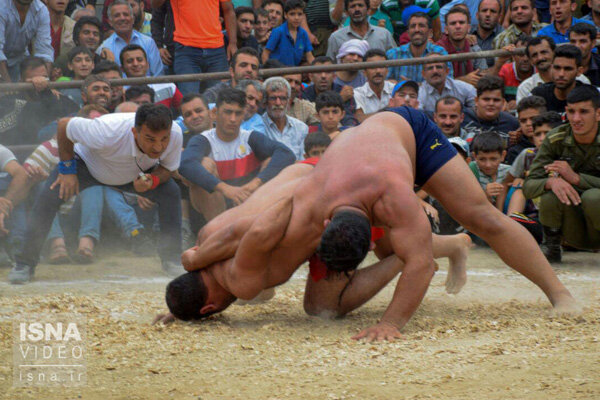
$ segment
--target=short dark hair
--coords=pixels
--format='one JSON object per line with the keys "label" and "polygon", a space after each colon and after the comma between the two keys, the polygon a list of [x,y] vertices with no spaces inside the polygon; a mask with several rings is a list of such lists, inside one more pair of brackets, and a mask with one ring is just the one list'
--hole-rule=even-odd
{"label": "short dark hair", "polygon": [[112,61],[107,60],[103,60],[96,64],[92,73],[97,74],[98,74],[110,71],[115,71],[121,74],[123,72],[122,71],[119,65]]}
{"label": "short dark hair", "polygon": [[90,85],[96,82],[100,81],[106,83],[110,88],[110,84],[108,80],[100,75],[96,74],[90,74],[84,79],[82,84],[81,87],[81,91],[85,94],[87,94],[88,88]]}
{"label": "short dark hair", "polygon": [[519,43],[524,43],[525,45],[526,46],[532,38],[532,37],[524,33],[522,33],[518,35],[515,42],[514,42],[515,44],[521,42]]}
{"label": "short dark hair", "polygon": [[504,96],[504,83],[503,79],[497,76],[493,75],[484,75],[478,82],[476,88],[477,96],[481,96],[484,92],[491,91],[500,90]]}
{"label": "short dark hair", "polygon": [[316,65],[317,63],[322,64],[328,63],[335,64],[335,62],[331,57],[325,56],[318,56],[314,58],[312,63],[310,64],[312,65]]}
{"label": "short dark hair", "polygon": [[244,6],[239,6],[235,8],[235,12],[236,18],[239,18],[241,15],[246,14],[252,14],[256,20],[256,13],[252,7]]}
{"label": "short dark hair", "polygon": [[460,111],[462,114],[463,110],[463,105],[461,101],[456,97],[449,95],[445,95],[447,96],[442,97],[436,101],[435,105],[434,112],[437,112],[438,104],[442,103],[445,105],[451,105],[457,103],[460,105]]}
{"label": "short dark hair", "polygon": [[318,113],[322,108],[329,107],[337,107],[344,111],[343,99],[340,94],[334,91],[328,90],[318,94],[315,100],[315,108]]}
{"label": "short dark hair", "polygon": [[503,139],[499,133],[495,131],[486,131],[478,134],[474,137],[470,146],[471,151],[475,154],[477,154],[480,152],[497,152],[502,153],[504,149],[504,143]]}
{"label": "short dark hair", "polygon": [[369,219],[365,215],[352,211],[348,210],[335,213],[330,222],[325,229],[321,237],[321,241],[317,249],[317,253],[321,261],[325,263],[328,269],[339,272],[344,272],[355,270],[364,259],[370,249],[371,233],[371,227]]}
{"label": "short dark hair", "polygon": [[102,43],[103,38],[103,34],[101,22],[96,17],[88,16],[83,16],[76,22],[73,28],[73,40],[76,45],[81,45],[79,42],[78,37],[84,25],[88,24],[96,26],[99,30],[100,39],[99,43]]}
{"label": "short dark hair", "polygon": [[225,88],[218,92],[216,103],[216,108],[220,107],[223,103],[230,104],[236,104],[243,108],[246,106],[246,94],[242,91],[238,89],[230,88]]}
{"label": "short dark hair", "polygon": [[517,105],[517,113],[521,113],[523,111],[527,109],[536,109],[541,113],[546,112],[547,108],[546,100],[542,97],[534,95],[529,96],[525,97],[520,100]]}
{"label": "short dark hair", "polygon": [[430,16],[423,12],[419,11],[414,13],[408,18],[407,23],[407,25],[410,25],[410,21],[414,18],[423,18],[427,20],[427,23],[430,30],[432,27],[432,20]]}
{"label": "short dark hair", "polygon": [[567,96],[566,100],[567,104],[571,104],[583,102],[587,101],[591,101],[593,105],[594,109],[600,108],[600,94],[595,86],[587,84],[583,84],[572,89]]}
{"label": "short dark hair", "polygon": [[128,88],[125,92],[125,97],[126,101],[131,101],[139,97],[144,94],[149,94],[153,104],[155,100],[155,94],[154,90],[147,85],[135,85]]}
{"label": "short dark hair", "polygon": [[311,150],[315,147],[328,147],[331,142],[331,138],[327,134],[322,131],[318,131],[316,132],[310,133],[305,137],[304,144],[304,149],[306,154],[309,154],[310,150]]}
{"label": "short dark hair", "polygon": [[[510,6],[511,6],[513,2],[518,1],[516,0],[509,0],[508,9],[509,10],[510,10]],[[534,7],[535,9],[535,5],[534,0],[529,0],[530,3],[533,9]]]}
{"label": "short dark hair", "polygon": [[261,5],[261,9],[262,7],[264,9],[266,5],[274,3],[279,4],[281,7],[283,11],[284,9],[284,4],[283,0],[264,0]]}
{"label": "short dark hair", "polygon": [[276,59],[272,58],[270,58],[262,65],[263,69],[266,69],[283,68],[287,66],[280,61]]}
{"label": "short dark hair", "polygon": [[548,124],[552,129],[562,124],[563,123],[562,118],[558,112],[552,111],[548,111],[532,118],[532,124],[534,129],[538,127],[543,125]]}
{"label": "short dark hair", "polygon": [[257,51],[253,48],[249,47],[245,46],[247,47],[242,47],[237,50],[231,58],[230,64],[231,68],[234,68],[236,64],[238,56],[241,54],[244,54],[255,57],[260,61],[259,55]]}
{"label": "short dark hair", "polygon": [[199,271],[188,272],[172,280],[167,286],[165,299],[170,312],[177,318],[184,321],[195,320],[205,318],[214,313],[201,314],[200,309],[205,305],[208,295],[208,291]]}
{"label": "short dark hair", "polygon": [[564,58],[571,59],[575,60],[577,68],[582,65],[582,54],[580,50],[576,46],[569,44],[565,44],[557,47],[554,53],[554,59],[559,58]]}
{"label": "short dark hair", "polygon": [[[351,2],[357,0],[344,0],[344,10],[348,10],[349,4]],[[365,2],[367,10],[368,9],[370,8],[370,0],[361,0]]]}
{"label": "short dark hair", "polygon": [[127,44],[121,51],[119,55],[119,59],[122,66],[123,62],[124,54],[127,52],[139,50],[144,54],[144,59],[148,60],[146,52],[140,45],[134,44]]}
{"label": "short dark hair", "polygon": [[138,109],[135,116],[135,126],[139,128],[143,125],[145,125],[152,131],[166,130],[171,129],[172,123],[172,114],[168,107],[162,104],[143,104]]}
{"label": "short dark hair", "polygon": [[185,104],[190,102],[197,98],[201,100],[206,108],[208,108],[208,103],[205,98],[201,94],[197,93],[186,93],[182,98],[180,103],[180,107]]}
{"label": "short dark hair", "polygon": [[570,40],[570,33],[576,33],[582,35],[588,35],[592,41],[595,41],[597,33],[597,30],[594,25],[587,23],[583,22],[579,22],[571,26],[568,31],[568,36]]}
{"label": "short dark hair", "polygon": [[257,20],[259,16],[260,16],[268,18],[269,14],[267,10],[266,10],[261,6],[260,8],[256,9],[256,14]]}
{"label": "short dark hair", "polygon": [[447,25],[448,16],[452,14],[457,14],[459,13],[465,15],[467,19],[467,22],[470,23],[471,21],[471,17],[469,11],[465,10],[465,9],[462,4],[456,4],[450,8],[444,17],[444,21]]}
{"label": "short dark hair", "polygon": [[542,35],[540,36],[536,36],[531,38],[527,44],[526,47],[526,54],[529,58],[530,57],[530,53],[529,51],[530,47],[539,45],[543,42],[546,41],[549,45],[552,51],[554,52],[556,48],[556,45],[553,39],[549,36]]}
{"label": "short dark hair", "polygon": [[[499,10],[502,11],[503,7],[501,0],[496,0],[496,1],[499,6]],[[478,9],[477,11],[479,12],[481,8],[481,6],[482,0],[480,0],[478,5]]]}
{"label": "short dark hair", "polygon": [[94,56],[93,54],[87,47],[83,46],[76,46],[70,50],[67,55],[67,59],[68,63],[71,63],[74,58],[78,55],[83,53],[84,54],[88,55],[92,60],[93,61],[94,60]]}
{"label": "short dark hair", "polygon": [[287,13],[292,10],[295,9],[299,9],[304,10],[305,6],[305,3],[301,0],[287,0],[284,7],[284,12]]}
{"label": "short dark hair", "polygon": [[379,56],[384,58],[387,60],[386,52],[381,49],[377,48],[372,48],[374,49],[370,49],[364,54],[363,59],[363,61],[367,61],[367,59],[372,57]]}
{"label": "short dark hair", "polygon": [[46,67],[46,61],[43,59],[39,57],[33,56],[27,56],[22,60],[19,69],[20,67],[20,75],[22,80],[24,76],[26,71],[30,69],[34,69],[38,68],[42,66]]}

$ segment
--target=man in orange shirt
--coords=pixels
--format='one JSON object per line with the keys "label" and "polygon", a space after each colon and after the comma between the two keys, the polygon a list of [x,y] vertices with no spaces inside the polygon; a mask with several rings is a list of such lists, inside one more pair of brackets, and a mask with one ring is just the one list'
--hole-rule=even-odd
{"label": "man in orange shirt", "polygon": [[[174,40],[175,44],[174,71],[177,75],[184,74],[226,71],[228,67],[228,61],[237,49],[236,18],[231,0],[207,0],[203,1],[191,0],[170,0],[175,22]],[[179,89],[184,95],[191,92],[199,92],[199,82],[185,82],[179,84]],[[229,38],[229,43],[226,50],[224,44],[224,39],[219,18],[220,7],[222,8],[227,32]],[[202,86],[202,91],[216,83],[217,81],[203,81]],[[157,8],[162,6],[165,0],[152,0],[152,7]]]}

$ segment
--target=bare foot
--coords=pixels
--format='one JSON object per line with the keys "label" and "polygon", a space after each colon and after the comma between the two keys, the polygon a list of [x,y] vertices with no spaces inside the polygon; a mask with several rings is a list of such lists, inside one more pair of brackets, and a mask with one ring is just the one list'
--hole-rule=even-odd
{"label": "bare foot", "polygon": [[274,288],[270,288],[262,291],[254,299],[250,300],[243,300],[239,299],[234,303],[237,305],[253,305],[265,303],[272,299],[275,295],[275,290]]}
{"label": "bare foot", "polygon": [[552,313],[553,316],[576,316],[582,313],[582,308],[568,292],[559,296],[553,304],[553,308]]}
{"label": "bare foot", "polygon": [[452,294],[458,294],[462,288],[466,283],[467,279],[466,268],[466,263],[469,250],[472,246],[472,242],[470,238],[467,234],[463,233],[456,235],[456,249],[453,255],[449,256],[449,268],[447,278],[445,284],[447,293]]}

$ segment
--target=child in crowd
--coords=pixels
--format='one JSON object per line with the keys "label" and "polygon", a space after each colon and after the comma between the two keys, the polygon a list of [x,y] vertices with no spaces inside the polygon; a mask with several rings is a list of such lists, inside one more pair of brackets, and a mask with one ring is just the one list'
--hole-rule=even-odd
{"label": "child in crowd", "polygon": [[325,133],[321,131],[316,131],[318,132],[311,133],[306,136],[304,143],[305,152],[304,156],[306,159],[314,157],[320,157],[325,151],[331,142],[331,138]]}
{"label": "child in crowd", "polygon": [[326,91],[319,94],[315,100],[315,104],[317,113],[317,117],[320,121],[320,130],[332,140],[338,136],[344,128],[340,123],[345,115],[343,100],[340,94],[333,91]]}
{"label": "child in crowd", "polygon": [[544,98],[537,96],[529,96],[522,99],[517,106],[518,119],[520,126],[516,132],[511,132],[509,133],[511,140],[514,136],[517,142],[509,146],[506,158],[504,161],[505,164],[512,165],[517,156],[525,149],[535,147],[533,141],[533,126],[532,122],[535,117],[546,112],[546,102]]}
{"label": "child in crowd", "polygon": [[[85,80],[85,78],[91,74],[94,68],[94,56],[88,48],[84,46],[77,46],[70,50],[67,56],[68,63],[67,64],[71,77],[65,76],[60,77],[57,81]],[[68,89],[62,89],[60,92],[68,97],[80,106],[83,106],[83,100],[81,96],[81,88],[70,88]]]}
{"label": "child in crowd", "polygon": [[262,62],[264,63],[270,58],[276,59],[288,66],[299,66],[304,56],[309,64],[313,61],[314,57],[312,53],[313,48],[309,39],[307,31],[300,26],[304,18],[304,3],[300,0],[288,0],[285,5],[285,12],[286,22],[272,30],[268,41],[262,53]]}
{"label": "child in crowd", "polygon": [[503,191],[503,187],[502,183],[511,166],[501,163],[506,154],[503,143],[503,139],[497,132],[491,131],[487,131],[474,136],[471,146],[472,155],[474,160],[469,165],[486,194],[490,202],[501,210],[501,205],[497,204],[497,196],[501,195]]}

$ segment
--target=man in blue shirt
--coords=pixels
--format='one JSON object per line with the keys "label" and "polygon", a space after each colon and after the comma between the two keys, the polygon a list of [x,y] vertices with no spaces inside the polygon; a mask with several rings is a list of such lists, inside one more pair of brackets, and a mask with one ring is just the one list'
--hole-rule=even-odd
{"label": "man in blue shirt", "polygon": [[102,49],[106,48],[114,54],[116,62],[120,64],[119,56],[123,48],[129,44],[135,44],[139,45],[145,50],[149,67],[149,75],[154,76],[158,76],[163,74],[163,66],[158,48],[152,38],[141,33],[133,29],[134,20],[131,6],[125,0],[117,0],[109,6],[108,12],[110,21],[115,32],[104,41],[96,51],[98,55],[102,53]]}
{"label": "man in blue shirt", "polygon": [[550,0],[550,13],[554,21],[553,23],[539,30],[538,35],[539,36],[543,35],[551,37],[557,45],[563,43],[569,42],[568,31],[572,25],[581,22],[593,24],[593,22],[573,17],[573,13],[577,7],[575,0]]}

